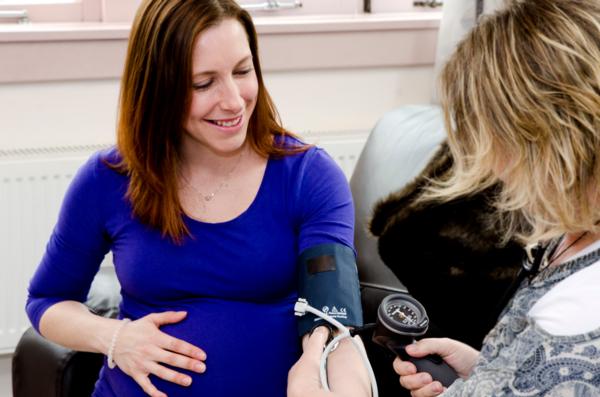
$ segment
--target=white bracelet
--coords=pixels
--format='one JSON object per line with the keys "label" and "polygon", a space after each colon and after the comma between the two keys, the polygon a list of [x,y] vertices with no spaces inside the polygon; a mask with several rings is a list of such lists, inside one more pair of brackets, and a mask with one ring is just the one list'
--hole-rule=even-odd
{"label": "white bracelet", "polygon": [[116,362],[115,364],[113,356],[114,355],[114,351],[119,334],[122,329],[125,325],[131,321],[130,319],[126,318],[124,319],[123,319],[114,332],[112,336],[111,342],[108,350],[107,357],[108,367],[113,370],[116,366]]}

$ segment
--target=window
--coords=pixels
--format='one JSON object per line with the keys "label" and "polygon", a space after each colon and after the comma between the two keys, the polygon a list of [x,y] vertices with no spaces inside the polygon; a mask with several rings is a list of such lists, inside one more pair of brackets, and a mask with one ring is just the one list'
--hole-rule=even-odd
{"label": "window", "polygon": [[295,15],[322,14],[354,14],[363,12],[364,4],[364,0],[237,0],[237,2],[247,9],[255,16],[281,15],[290,16]]}
{"label": "window", "polygon": [[[0,23],[13,23],[29,21],[34,22],[89,22],[126,23],[132,20],[141,0],[0,0]],[[438,11],[444,0],[235,0],[241,5],[250,11],[256,17],[279,16],[330,15],[336,14],[347,15],[361,14],[366,10],[375,13],[398,12],[409,12],[434,10]]]}
{"label": "window", "polygon": [[[131,21],[141,0],[0,0],[0,23],[13,23],[29,21],[34,22],[127,22]],[[362,13],[364,8],[364,0],[235,0],[256,16],[290,16],[314,14],[353,14]]]}
{"label": "window", "polygon": [[11,22],[22,22],[35,20],[47,22],[60,21],[77,21],[82,20],[82,5],[80,1],[55,1],[43,0],[39,1],[9,0],[0,0],[0,9],[2,17],[2,21],[6,23]]}
{"label": "window", "polygon": [[409,12],[436,11],[440,11],[441,7],[443,4],[443,0],[366,0],[366,4],[365,7],[373,13],[400,12]]}
{"label": "window", "polygon": [[141,0],[0,0],[0,22],[22,22],[26,21],[37,22],[120,22],[130,21]]}

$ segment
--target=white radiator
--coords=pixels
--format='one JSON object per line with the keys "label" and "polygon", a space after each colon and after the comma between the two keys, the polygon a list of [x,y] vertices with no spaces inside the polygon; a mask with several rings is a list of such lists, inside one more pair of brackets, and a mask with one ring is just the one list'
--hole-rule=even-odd
{"label": "white radiator", "polygon": [[[43,254],[45,246],[55,223],[64,193],[77,169],[93,152],[102,146],[87,146],[7,151],[0,150],[0,346],[0,354],[12,352],[24,330],[30,325],[24,309],[29,281]],[[365,134],[352,133],[325,136],[321,134],[307,133],[306,139],[325,148],[341,167],[346,175],[350,176],[366,138]]]}
{"label": "white radiator", "polygon": [[307,142],[315,144],[325,149],[333,158],[342,169],[348,180],[350,179],[358,158],[368,136],[368,132],[364,131],[349,131],[332,133],[330,132],[326,133],[322,132],[315,133],[310,131],[302,134],[302,136]]}
{"label": "white radiator", "polygon": [[29,279],[40,260],[45,246],[57,218],[59,208],[65,191],[76,170],[97,147],[76,147],[5,151],[0,151],[0,341],[0,353],[11,353],[22,333],[30,325],[24,310]]}

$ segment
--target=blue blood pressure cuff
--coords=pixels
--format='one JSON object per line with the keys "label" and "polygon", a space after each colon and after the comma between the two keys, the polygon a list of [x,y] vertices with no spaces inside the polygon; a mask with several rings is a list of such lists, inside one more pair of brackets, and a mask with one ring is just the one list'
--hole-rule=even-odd
{"label": "blue blood pressure cuff", "polygon": [[[298,275],[299,285],[298,296],[307,300],[309,305],[327,314],[346,326],[358,327],[363,325],[363,320],[358,275],[354,252],[351,248],[341,244],[331,243],[314,246],[302,252],[298,261]],[[298,329],[300,337],[309,332],[317,326],[327,322],[312,314],[308,313],[298,319]]]}

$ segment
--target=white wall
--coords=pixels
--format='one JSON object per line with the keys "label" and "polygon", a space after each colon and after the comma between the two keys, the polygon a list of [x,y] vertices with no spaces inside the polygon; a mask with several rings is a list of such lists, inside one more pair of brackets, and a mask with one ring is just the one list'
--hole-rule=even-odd
{"label": "white wall", "polygon": [[[292,72],[272,72],[265,75],[266,83],[278,107],[285,125],[296,132],[313,131],[344,131],[369,130],[383,113],[402,104],[427,103],[430,98],[432,74],[431,65],[399,68],[350,69]],[[4,84],[0,86],[0,149],[113,143],[119,84],[115,79],[100,80],[36,83]]]}
{"label": "white wall", "polygon": [[413,67],[328,70],[289,73],[269,73],[266,77],[266,82],[280,111],[284,123],[289,128],[296,131],[323,131],[370,130],[379,117],[385,112],[403,104],[420,103],[429,103],[432,84],[432,66],[415,66]]}
{"label": "white wall", "polygon": [[118,80],[93,80],[87,81],[8,84],[0,85],[0,110],[1,114],[0,149],[6,149],[106,143],[113,141],[118,90]]}

